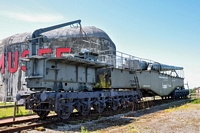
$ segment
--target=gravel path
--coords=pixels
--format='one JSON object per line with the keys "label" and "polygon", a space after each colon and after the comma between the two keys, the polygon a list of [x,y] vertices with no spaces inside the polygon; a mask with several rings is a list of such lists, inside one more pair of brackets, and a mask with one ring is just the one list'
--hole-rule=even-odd
{"label": "gravel path", "polygon": [[100,130],[100,132],[104,132],[105,131],[108,133],[122,132],[126,133],[127,132],[146,133],[200,133],[200,104],[188,104],[172,109],[168,109],[144,115],[132,120],[130,124],[118,127],[112,127],[105,129]]}

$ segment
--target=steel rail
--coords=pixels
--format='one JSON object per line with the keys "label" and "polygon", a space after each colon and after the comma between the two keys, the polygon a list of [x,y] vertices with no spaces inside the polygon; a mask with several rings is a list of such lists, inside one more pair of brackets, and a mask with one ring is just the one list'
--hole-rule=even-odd
{"label": "steel rail", "polygon": [[[15,105],[3,105],[5,106],[0,106],[0,110],[2,108],[9,108],[13,107],[13,109]],[[23,104],[19,104],[15,106],[20,107],[24,106],[24,104]]]}
{"label": "steel rail", "polygon": [[16,132],[28,129],[33,129],[33,128],[42,126],[53,123],[54,122],[49,122],[51,121],[47,122],[44,122],[36,123],[28,125],[23,125],[20,127],[8,128],[1,130],[0,129],[0,133],[5,133]]}

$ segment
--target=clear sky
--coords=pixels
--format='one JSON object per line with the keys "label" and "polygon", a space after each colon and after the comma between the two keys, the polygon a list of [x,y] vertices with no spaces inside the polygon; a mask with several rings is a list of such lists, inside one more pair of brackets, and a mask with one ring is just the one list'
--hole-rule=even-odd
{"label": "clear sky", "polygon": [[116,45],[118,51],[121,51],[136,56],[153,60],[166,64],[184,67],[185,75],[185,82],[189,83],[190,88],[199,87],[200,85],[200,27],[200,0],[109,0],[58,0],[60,1],[52,0],[22,0],[14,1],[6,0],[1,2],[0,7],[0,40],[13,34],[33,31],[36,29],[75,20],[82,19],[82,26],[95,26],[105,31],[110,37]]}

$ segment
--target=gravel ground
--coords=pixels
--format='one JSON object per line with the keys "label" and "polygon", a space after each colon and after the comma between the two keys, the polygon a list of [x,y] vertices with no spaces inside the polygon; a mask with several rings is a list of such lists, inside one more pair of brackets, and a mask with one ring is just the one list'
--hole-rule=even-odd
{"label": "gravel ground", "polygon": [[[200,104],[197,105],[193,104],[187,104],[176,108],[163,110],[155,112],[155,113],[146,114],[137,118],[132,120],[130,124],[118,127],[112,127],[105,129],[100,130],[100,132],[104,132],[104,131],[108,133],[122,132],[127,133],[125,132],[152,133],[200,133]],[[124,118],[131,118],[131,116],[127,117]]]}
{"label": "gravel ground", "polygon": [[[133,133],[131,132],[138,133],[200,133],[200,104],[190,104],[192,103],[183,104],[186,101],[184,100],[181,101],[154,107],[150,109],[146,109],[139,111],[135,111],[124,114],[121,114],[105,118],[103,117],[96,120],[91,121],[74,125],[64,124],[65,123],[60,123],[56,125],[50,125],[49,127],[53,129],[48,129],[46,128],[44,132],[43,130],[42,132],[50,133],[57,132],[69,132],[67,133],[76,132],[81,132],[81,127],[84,127],[85,131],[99,133],[118,133],[116,132],[123,133]],[[30,133],[35,132],[39,132],[35,130],[33,131],[29,131]],[[178,106],[180,104],[184,105]]]}

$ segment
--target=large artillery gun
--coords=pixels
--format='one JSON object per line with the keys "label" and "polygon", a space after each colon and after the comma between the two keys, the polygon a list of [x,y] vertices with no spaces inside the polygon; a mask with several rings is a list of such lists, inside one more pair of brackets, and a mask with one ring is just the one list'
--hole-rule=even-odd
{"label": "large artillery gun", "polygon": [[[26,109],[30,109],[37,113],[41,118],[45,118],[50,111],[55,111],[61,119],[66,119],[70,116],[74,109],[77,109],[80,114],[85,116],[89,113],[92,107],[101,114],[105,108],[110,108],[115,111],[120,107],[126,108],[130,102],[137,104],[143,97],[150,96],[159,96],[171,98],[182,98],[188,96],[188,90],[184,90],[184,77],[177,72],[184,69],[181,67],[166,65],[149,60],[143,59],[114,50],[112,48],[104,49],[98,49],[101,45],[86,38],[78,38],[77,44],[81,46],[81,42],[89,43],[88,47],[81,48],[75,53],[72,48],[68,47],[63,49],[65,53],[58,48],[53,53],[48,47],[44,47],[45,41],[43,35],[43,31],[55,30],[57,28],[79,22],[81,21],[74,21],[68,23],[37,30],[32,37],[29,46],[31,52],[30,52],[28,57],[22,59],[26,67],[26,80],[27,86],[33,93],[26,97],[17,94],[17,100],[25,98],[25,103]],[[94,44],[96,50],[91,51],[91,44]]]}

